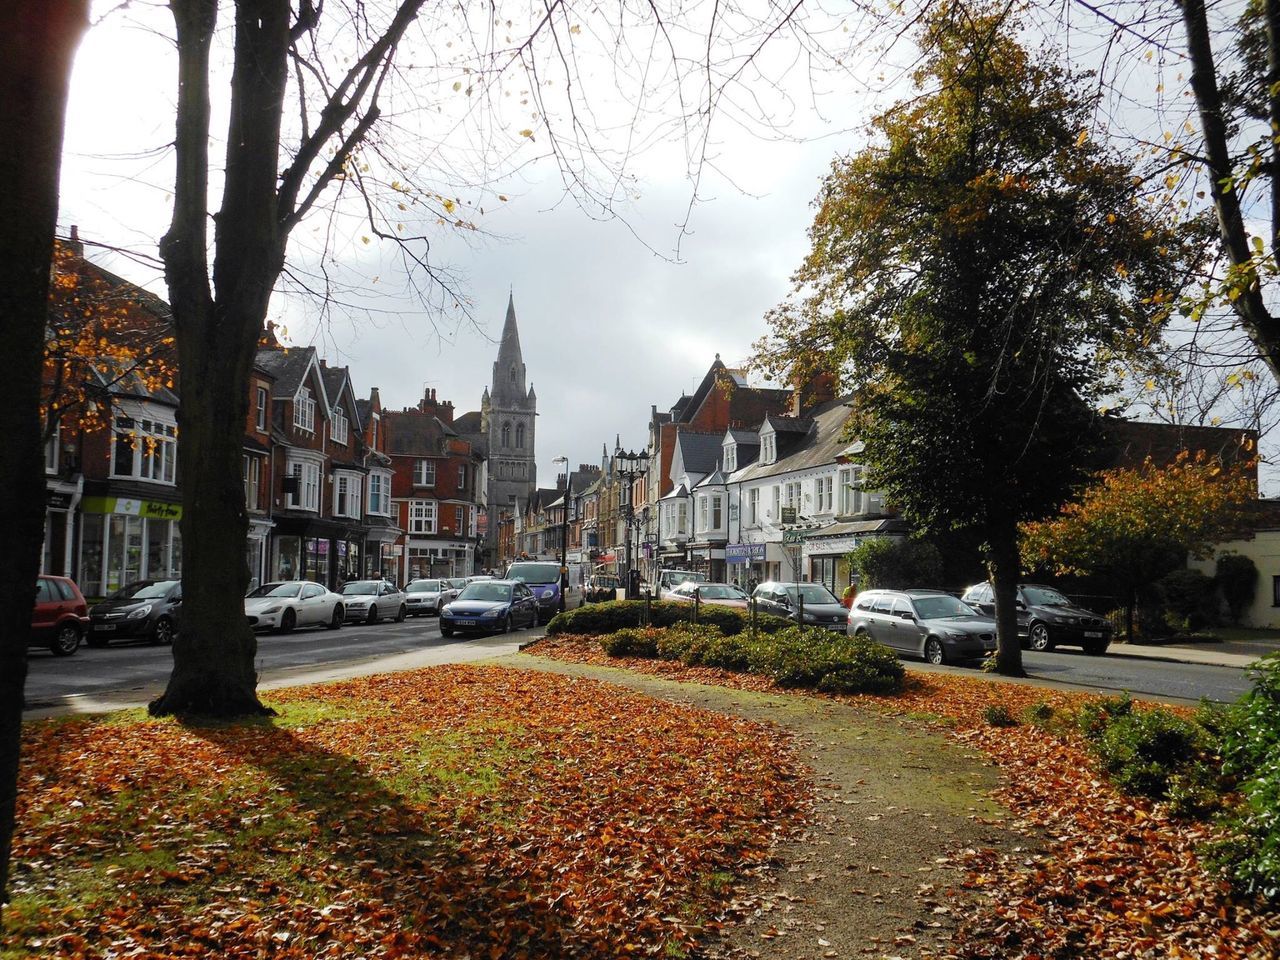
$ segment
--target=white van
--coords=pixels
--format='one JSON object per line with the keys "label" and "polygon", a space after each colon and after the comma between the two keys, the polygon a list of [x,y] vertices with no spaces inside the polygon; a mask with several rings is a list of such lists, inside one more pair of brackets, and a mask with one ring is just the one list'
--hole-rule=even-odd
{"label": "white van", "polygon": [[661,598],[662,595],[683,583],[691,581],[700,583],[708,581],[708,577],[704,574],[690,571],[673,569],[664,569],[659,572],[658,580],[655,588],[657,597]]}

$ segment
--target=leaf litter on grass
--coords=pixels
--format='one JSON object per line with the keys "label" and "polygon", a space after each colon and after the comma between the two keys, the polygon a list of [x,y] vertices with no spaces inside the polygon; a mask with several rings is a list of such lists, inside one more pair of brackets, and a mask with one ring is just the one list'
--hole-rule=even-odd
{"label": "leaf litter on grass", "polygon": [[[1086,695],[948,674],[910,672],[901,695],[837,695],[776,691],[849,703],[899,717],[936,717],[933,727],[986,754],[1001,767],[1005,781],[994,797],[1019,819],[1012,826],[1034,836],[1033,848],[1047,844],[1043,853],[1008,854],[991,849],[968,849],[962,853],[968,871],[967,894],[949,905],[962,920],[947,956],[956,960],[1075,960],[1082,957],[1122,960],[1270,960],[1280,956],[1280,909],[1259,902],[1242,900],[1204,866],[1197,852],[1213,835],[1210,825],[1171,818],[1162,806],[1121,794],[1107,782],[1075,733],[1063,727],[1050,732],[1030,724],[996,728],[983,720],[986,708],[1003,705],[1014,718],[1031,712],[1069,712],[1092,698]],[[767,678],[659,660],[608,657],[593,637],[548,637],[526,652],[576,663],[625,668],[664,677],[752,690],[774,689]]]}
{"label": "leaf litter on grass", "polygon": [[139,718],[28,724],[25,734],[12,906],[6,911],[3,956],[258,957],[602,957],[688,953],[724,908],[717,878],[749,871],[767,859],[774,843],[803,822],[812,804],[812,785],[784,735],[767,725],[661,702],[604,683],[496,667],[454,666],[272,693],[276,721],[199,725]]}

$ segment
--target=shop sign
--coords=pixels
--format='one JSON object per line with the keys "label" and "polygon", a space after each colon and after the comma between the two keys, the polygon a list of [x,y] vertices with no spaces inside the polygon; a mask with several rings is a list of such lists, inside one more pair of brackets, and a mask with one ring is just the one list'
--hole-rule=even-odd
{"label": "shop sign", "polygon": [[782,543],[788,545],[794,545],[803,544],[805,537],[805,531],[801,530],[785,530],[782,535]]}
{"label": "shop sign", "polygon": [[793,524],[797,522],[797,511],[795,507],[784,507],[781,508],[781,522],[785,524]]}
{"label": "shop sign", "polygon": [[46,503],[47,508],[61,510],[66,510],[70,508],[72,499],[72,494],[68,492],[50,490],[47,492]]}
{"label": "shop sign", "polygon": [[86,497],[82,502],[84,513],[121,514],[161,520],[181,520],[183,510],[181,504],[125,498],[97,497]]}
{"label": "shop sign", "polygon": [[744,544],[730,544],[726,546],[726,559],[728,563],[747,563],[755,561],[764,561],[766,554],[766,543],[746,543]]}

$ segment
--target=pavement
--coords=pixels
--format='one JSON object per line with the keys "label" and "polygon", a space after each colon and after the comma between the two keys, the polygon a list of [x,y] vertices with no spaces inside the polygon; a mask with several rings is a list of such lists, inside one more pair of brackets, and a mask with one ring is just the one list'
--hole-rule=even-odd
{"label": "pavement", "polygon": [[1191,664],[1245,668],[1264,657],[1280,653],[1280,641],[1167,644],[1139,644],[1114,641],[1107,650],[1107,656]]}

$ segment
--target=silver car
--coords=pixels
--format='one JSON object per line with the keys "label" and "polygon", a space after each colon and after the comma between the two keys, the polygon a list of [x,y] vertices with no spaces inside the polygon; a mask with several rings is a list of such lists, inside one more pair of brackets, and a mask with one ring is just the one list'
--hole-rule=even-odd
{"label": "silver car", "polygon": [[454,599],[459,592],[452,587],[448,580],[436,578],[411,580],[405,589],[407,612],[414,616],[429,614],[438,615],[442,607]]}
{"label": "silver car", "polygon": [[394,618],[396,622],[404,622],[408,611],[406,595],[391,583],[383,580],[359,580],[346,583],[342,588],[342,595],[345,603],[347,620],[363,620],[368,623],[376,623],[381,619]]}
{"label": "silver car", "polygon": [[901,654],[913,655],[935,664],[981,658],[995,651],[996,645],[995,622],[949,594],[933,590],[869,590],[859,594],[848,616],[848,633],[857,636],[868,636]]}
{"label": "silver car", "polygon": [[277,629],[285,633],[298,626],[323,625],[330,629],[336,629],[344,623],[345,609],[344,598],[320,584],[309,581],[279,581],[263,584],[245,597],[245,615],[254,629]]}

